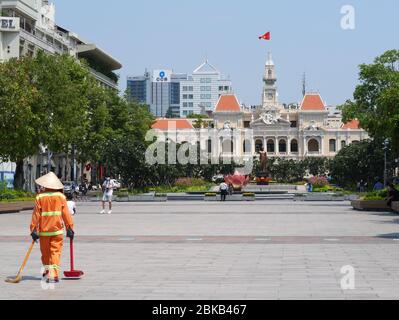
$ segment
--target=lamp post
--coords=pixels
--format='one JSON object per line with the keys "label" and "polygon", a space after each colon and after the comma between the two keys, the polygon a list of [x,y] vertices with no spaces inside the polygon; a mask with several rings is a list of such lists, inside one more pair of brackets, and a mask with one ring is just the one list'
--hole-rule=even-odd
{"label": "lamp post", "polygon": [[387,158],[389,147],[390,141],[389,139],[385,139],[384,144],[384,186],[387,186],[388,184],[388,175],[387,162]]}

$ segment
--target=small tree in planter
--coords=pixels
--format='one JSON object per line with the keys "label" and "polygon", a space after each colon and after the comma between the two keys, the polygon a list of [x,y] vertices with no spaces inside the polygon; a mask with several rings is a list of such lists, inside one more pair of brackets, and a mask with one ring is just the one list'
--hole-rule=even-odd
{"label": "small tree in planter", "polygon": [[160,194],[155,194],[155,201],[158,202],[166,202],[167,200],[167,194],[159,193]]}
{"label": "small tree in planter", "polygon": [[217,193],[205,193],[204,198],[205,201],[217,201]]}
{"label": "small tree in planter", "polygon": [[243,200],[246,201],[254,201],[256,200],[256,196],[255,193],[243,193]]}

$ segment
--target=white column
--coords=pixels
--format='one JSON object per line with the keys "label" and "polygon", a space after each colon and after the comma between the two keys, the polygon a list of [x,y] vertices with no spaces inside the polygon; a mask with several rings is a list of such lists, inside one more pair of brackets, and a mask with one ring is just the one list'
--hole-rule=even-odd
{"label": "white column", "polygon": [[305,156],[308,151],[307,148],[306,137],[304,137],[303,140],[303,146],[302,155]]}

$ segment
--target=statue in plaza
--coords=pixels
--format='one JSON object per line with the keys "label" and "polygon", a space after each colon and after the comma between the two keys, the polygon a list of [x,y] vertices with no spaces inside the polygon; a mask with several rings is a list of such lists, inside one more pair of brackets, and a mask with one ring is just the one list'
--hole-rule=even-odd
{"label": "statue in plaza", "polygon": [[266,152],[263,148],[259,151],[260,159],[260,167],[261,173],[267,173],[268,158],[267,151]]}

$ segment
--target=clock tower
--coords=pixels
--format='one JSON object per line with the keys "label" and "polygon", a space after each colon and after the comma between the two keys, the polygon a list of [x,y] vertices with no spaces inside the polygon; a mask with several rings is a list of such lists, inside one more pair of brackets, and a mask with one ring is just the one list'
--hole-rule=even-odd
{"label": "clock tower", "polygon": [[263,80],[264,81],[263,100],[263,108],[270,109],[275,109],[278,105],[278,96],[276,84],[277,80],[274,63],[272,59],[272,54],[269,52],[267,61],[265,67],[265,72]]}

